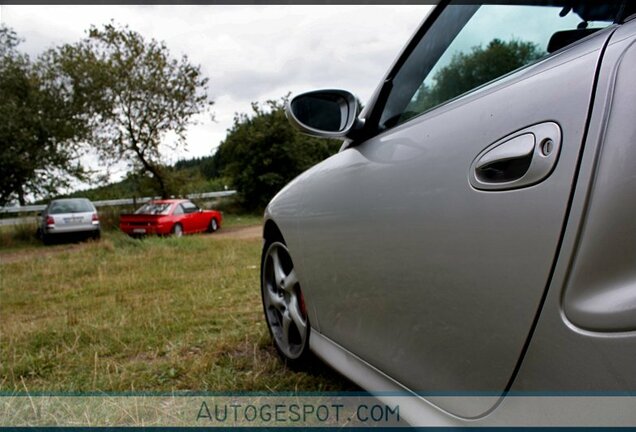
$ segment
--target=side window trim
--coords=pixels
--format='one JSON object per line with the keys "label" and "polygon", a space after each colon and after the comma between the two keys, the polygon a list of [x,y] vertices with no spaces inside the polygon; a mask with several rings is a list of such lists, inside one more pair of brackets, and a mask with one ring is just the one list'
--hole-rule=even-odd
{"label": "side window trim", "polygon": [[[400,113],[395,114],[388,119],[383,119],[393,95],[403,101],[396,104],[407,106],[409,101],[422,82],[422,77],[426,77],[434,68],[438,60],[445,52],[482,5],[467,5],[463,4],[459,7],[455,5],[447,5],[442,12],[448,12],[439,17],[421,37],[411,52],[404,60],[401,66],[395,73],[392,79],[392,91],[388,95],[379,117],[378,130],[388,130],[397,124],[386,127],[381,124],[388,124],[394,117],[398,117],[403,113],[403,109],[399,109]],[[440,29],[440,25],[444,32],[437,32],[440,37],[433,39],[434,32]],[[401,78],[400,83],[394,80]]]}
{"label": "side window trim", "polygon": [[382,84],[377,92],[377,96],[372,103],[373,104],[365,121],[365,131],[355,141],[361,142],[383,132],[379,127],[380,119],[393,86],[393,80],[406,61],[412,54],[446,8],[451,0],[446,0],[440,2],[431,12],[417,30],[408,43],[384,78]]}

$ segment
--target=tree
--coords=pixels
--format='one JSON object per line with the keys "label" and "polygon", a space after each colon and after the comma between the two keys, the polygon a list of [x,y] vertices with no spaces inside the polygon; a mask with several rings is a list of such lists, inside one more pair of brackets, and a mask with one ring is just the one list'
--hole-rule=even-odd
{"label": "tree", "polygon": [[55,193],[61,187],[68,187],[73,178],[86,180],[89,173],[79,163],[82,147],[81,143],[86,133],[85,123],[74,101],[58,81],[49,79],[45,57],[32,62],[28,56],[17,51],[20,40],[14,31],[4,26],[0,26],[0,109],[0,173],[0,206],[16,199],[21,205],[25,205],[27,195],[37,196]]}
{"label": "tree", "polygon": [[469,53],[461,52],[454,54],[449,64],[438,70],[433,77],[433,83],[429,88],[424,84],[419,88],[414,102],[407,109],[407,116],[422,112],[525,65],[541,57],[545,54],[535,43],[516,40],[504,41],[493,39],[485,48],[478,46],[473,47]]}
{"label": "tree", "polygon": [[214,157],[216,166],[221,167],[222,174],[228,176],[238,191],[240,203],[245,210],[251,211],[263,209],[271,198],[287,183],[303,171],[337,151],[342,142],[308,137],[297,132],[289,123],[283,111],[287,98],[283,98],[279,101],[268,100],[263,107],[257,103],[252,103],[252,114],[235,114],[233,126],[228,130],[228,136],[220,145]]}
{"label": "tree", "polygon": [[139,174],[150,173],[156,183],[156,190],[164,197],[171,193],[169,177],[170,173],[162,159],[160,148],[163,139],[167,133],[174,133],[176,140],[174,144],[163,143],[175,151],[185,147],[186,131],[194,116],[204,111],[212,104],[207,95],[207,78],[203,77],[199,66],[191,65],[186,55],[178,59],[172,57],[165,43],[153,39],[147,40],[127,27],[116,26],[111,23],[100,29],[92,26],[86,38],[73,45],[65,45],[50,53],[60,73],[67,77],[77,94],[82,95],[88,111],[93,113],[90,120],[92,133],[91,142],[104,162],[109,163],[127,161],[133,170]]}

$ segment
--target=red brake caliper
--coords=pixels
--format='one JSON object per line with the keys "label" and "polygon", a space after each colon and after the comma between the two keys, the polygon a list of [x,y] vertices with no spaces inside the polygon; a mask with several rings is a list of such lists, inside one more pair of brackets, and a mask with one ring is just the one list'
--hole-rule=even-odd
{"label": "red brake caliper", "polygon": [[306,318],[307,316],[306,305],[305,303],[303,294],[301,289],[298,286],[298,297],[301,314],[302,314],[303,318]]}

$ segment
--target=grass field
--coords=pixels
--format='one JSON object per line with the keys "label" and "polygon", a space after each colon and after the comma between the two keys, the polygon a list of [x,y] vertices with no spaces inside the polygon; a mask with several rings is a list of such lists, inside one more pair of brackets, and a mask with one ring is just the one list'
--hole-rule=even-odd
{"label": "grass field", "polygon": [[[27,248],[31,248],[39,246],[41,242],[35,237],[37,226],[34,222],[8,226],[0,226],[0,253],[15,250],[19,250]],[[223,227],[227,228],[254,225],[260,225],[262,222],[262,216],[253,214],[224,214]],[[108,221],[112,224],[116,224],[114,221]],[[107,228],[106,231],[112,231]]]}
{"label": "grass field", "polygon": [[[118,232],[106,232],[101,241],[41,254],[42,246],[24,240],[19,251],[21,259],[0,261],[0,391],[162,391],[185,390],[208,391],[279,391],[283,390],[334,391],[355,389],[352,384],[318,362],[311,372],[292,371],[283,365],[273,349],[263,317],[259,288],[260,239],[214,238],[215,234],[174,238],[152,238],[133,240]],[[228,218],[225,227],[252,224],[261,218],[249,217],[243,220]]]}
{"label": "grass field", "polygon": [[0,252],[5,252],[27,248],[32,248],[40,245],[40,243],[36,237],[35,234],[37,227],[35,223],[27,223],[11,226],[0,226]]}

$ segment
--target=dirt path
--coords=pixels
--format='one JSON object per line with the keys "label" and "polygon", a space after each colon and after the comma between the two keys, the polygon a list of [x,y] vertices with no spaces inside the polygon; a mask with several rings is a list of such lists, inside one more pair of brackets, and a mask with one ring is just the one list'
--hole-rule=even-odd
{"label": "dirt path", "polygon": [[262,225],[256,225],[254,226],[249,226],[235,227],[223,228],[217,232],[213,234],[206,235],[206,238],[213,239],[221,238],[244,239],[254,239],[261,238],[262,234]]}
{"label": "dirt path", "polygon": [[[63,252],[78,251],[82,250],[87,247],[90,243],[80,243],[76,244],[68,244],[49,246],[36,246],[31,248],[9,252],[4,252],[0,251],[0,264],[6,264],[31,259],[35,257],[43,257]],[[223,239],[238,239],[242,240],[251,239],[257,239],[261,238],[262,232],[262,225],[255,225],[253,226],[244,226],[223,228],[212,234],[203,234],[202,237],[210,240]]]}

